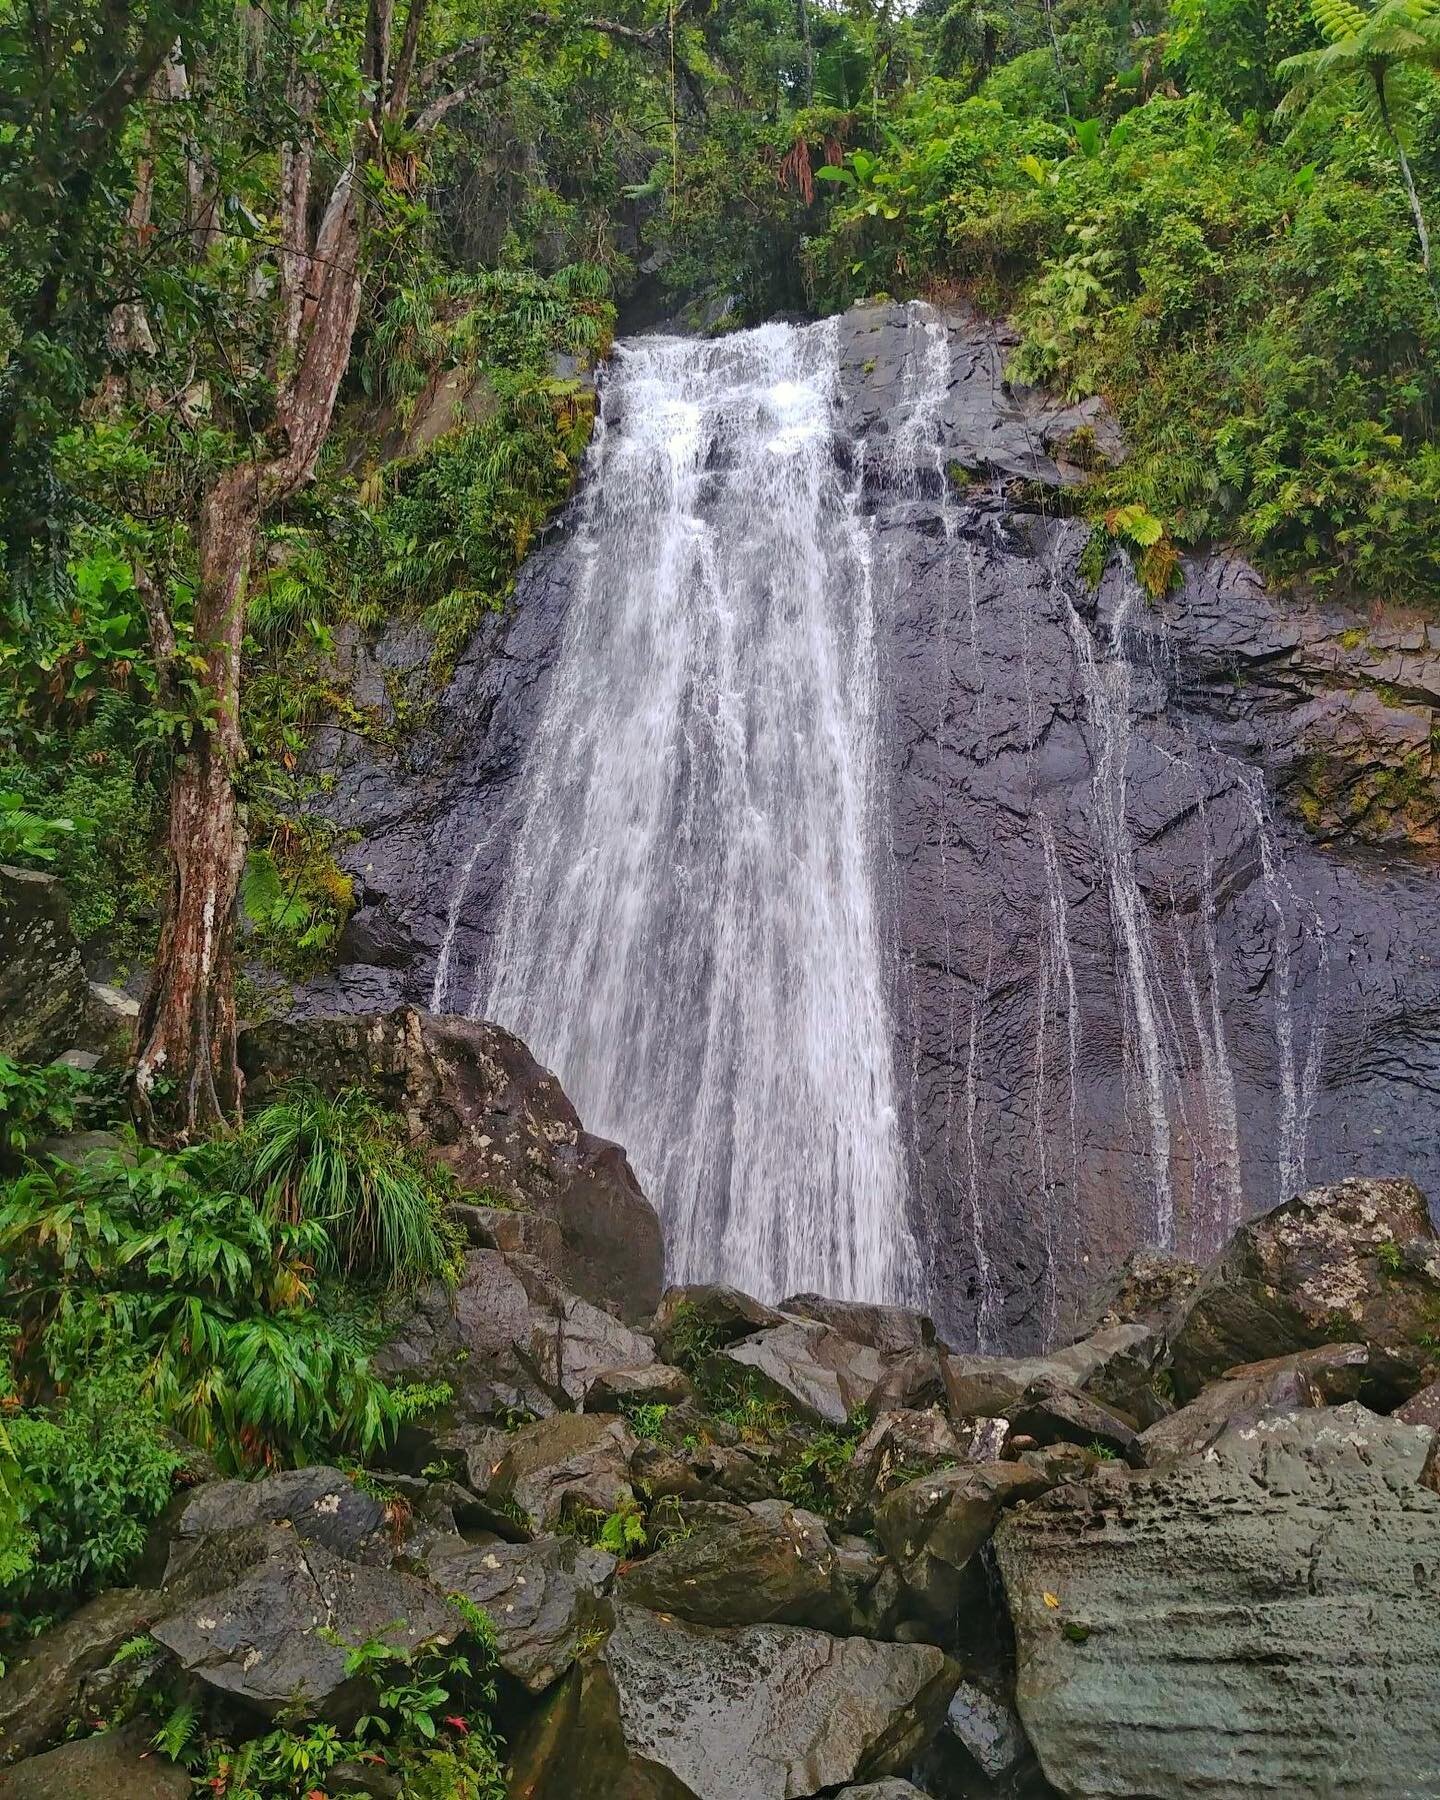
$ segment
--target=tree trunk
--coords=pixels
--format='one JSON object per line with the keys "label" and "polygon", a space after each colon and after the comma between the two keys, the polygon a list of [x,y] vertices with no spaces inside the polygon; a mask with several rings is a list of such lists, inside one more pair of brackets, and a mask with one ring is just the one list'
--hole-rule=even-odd
{"label": "tree trunk", "polygon": [[803,73],[803,90],[804,104],[808,107],[814,105],[814,58],[808,0],[796,0],[797,18],[804,56]]}
{"label": "tree trunk", "polygon": [[[260,517],[260,486],[255,469],[241,464],[222,473],[203,501],[196,535],[200,578],[196,609],[197,635],[205,645],[208,690],[216,710],[206,729],[198,732],[172,777],[169,813],[170,890],[157,954],[138,1025],[139,1052],[134,1080],[135,1105],[143,1126],[152,1131],[160,1112],[173,1136],[183,1142],[237,1113],[243,1087],[237,1061],[233,950],[238,890],[247,847],[233,783],[245,753],[239,725],[239,682],[246,582]],[[170,1087],[161,1105],[155,1101],[157,1079]]]}
{"label": "tree trunk", "polygon": [[1382,122],[1397,155],[1403,184],[1406,192],[1420,247],[1422,265],[1428,278],[1432,278],[1430,241],[1422,207],[1406,152],[1391,117],[1383,74],[1375,74],[1374,78]]}

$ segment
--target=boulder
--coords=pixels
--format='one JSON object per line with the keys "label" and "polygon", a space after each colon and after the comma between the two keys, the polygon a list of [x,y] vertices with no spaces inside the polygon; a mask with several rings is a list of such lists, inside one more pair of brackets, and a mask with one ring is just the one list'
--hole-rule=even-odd
{"label": "boulder", "polygon": [[525,1544],[457,1545],[447,1553],[431,1555],[429,1578],[446,1593],[459,1593],[488,1614],[494,1625],[500,1667],[534,1694],[545,1690],[572,1666],[586,1637],[601,1627],[603,1595],[615,1567],[615,1557],[568,1537],[552,1537]]}
{"label": "boulder", "polygon": [[1182,1323],[1187,1307],[1204,1274],[1200,1266],[1161,1250],[1146,1248],[1132,1252],[1099,1288],[1085,1315],[1085,1330],[1089,1335],[1107,1327],[1140,1324],[1165,1334]]}
{"label": "boulder", "polygon": [[1056,1383],[1043,1381],[1032,1384],[1008,1411],[1013,1444],[1026,1437],[1039,1446],[1062,1444],[1099,1448],[1137,1464],[1144,1460],[1133,1421],[1087,1394]]}
{"label": "boulder", "polygon": [[849,1615],[837,1550],[820,1518],[777,1499],[742,1505],[707,1503],[682,1505],[678,1528],[656,1552],[622,1570],[616,1581],[616,1596],[623,1601],[700,1624],[741,1626],[769,1622],[810,1625],[832,1630],[844,1626]]}
{"label": "boulder", "polygon": [[590,1375],[582,1397],[582,1409],[591,1412],[612,1412],[639,1405],[663,1405],[669,1407],[683,1405],[694,1397],[693,1385],[683,1372],[667,1364],[653,1362],[642,1367],[604,1368]]}
{"label": "boulder", "polygon": [[685,1501],[731,1501],[748,1502],[770,1498],[779,1491],[778,1456],[771,1445],[702,1443],[675,1449],[656,1443],[641,1443],[631,1466],[635,1477],[654,1499],[669,1498]]}
{"label": "boulder", "polygon": [[779,1302],[780,1312],[827,1324],[846,1337],[891,1355],[928,1349],[937,1343],[935,1325],[927,1315],[901,1307],[865,1302],[835,1300],[815,1294],[799,1294]]}
{"label": "boulder", "polygon": [[733,1343],[718,1352],[718,1363],[753,1375],[805,1417],[824,1425],[843,1426],[862,1407],[873,1412],[886,1408],[920,1406],[940,1395],[939,1359],[933,1348],[890,1355],[815,1320],[787,1319],[780,1324]]}
{"label": "boulder", "polygon": [[446,1162],[463,1185],[482,1195],[493,1191],[557,1223],[560,1236],[558,1275],[577,1295],[633,1321],[653,1311],[661,1290],[662,1248],[658,1218],[635,1180],[622,1149],[586,1132],[555,1077],[541,1068],[519,1040],[496,1025],[430,1015],[408,1006],[392,1012],[274,1021],[243,1032],[239,1052],[253,1102],[288,1082],[303,1079],[329,1092],[360,1085],[403,1120],[412,1142]]}
{"label": "boulder", "polygon": [[1102,1403],[1131,1412],[1139,1405],[1157,1415],[1162,1410],[1150,1389],[1166,1350],[1163,1334],[1144,1322],[1119,1322],[1100,1326],[1087,1337],[1044,1355],[1013,1357],[949,1354],[941,1359],[948,1408],[955,1419],[1008,1416],[1030,1390],[1067,1388],[1093,1396]]}
{"label": "boulder", "polygon": [[0,1055],[24,1062],[47,1062],[89,1039],[92,1021],[92,995],[78,944],[72,930],[68,904],[61,884],[54,876],[5,866],[0,868]]}
{"label": "boulder", "polygon": [[1172,1343],[1175,1391],[1187,1399],[1227,1367],[1340,1340],[1366,1345],[1371,1359],[1363,1391],[1393,1404],[1424,1384],[1435,1355],[1426,1347],[1440,1318],[1440,1248],[1422,1191],[1411,1181],[1354,1179],[1303,1194],[1241,1227],[1204,1278]]}
{"label": "boulder", "polygon": [[145,1630],[165,1605],[156,1593],[138,1589],[115,1589],[91,1600],[66,1619],[50,1627],[7,1659],[7,1668],[0,1686],[0,1764],[30,1757],[60,1736],[72,1717],[84,1677],[107,1664],[126,1640]]}
{"label": "boulder", "polygon": [[380,1637],[413,1647],[427,1641],[450,1643],[462,1630],[459,1615],[428,1584],[403,1573],[348,1563],[286,1529],[286,1544],[231,1586],[190,1601],[153,1627],[156,1639],[175,1655],[182,1668],[212,1689],[272,1717],[293,1704],[344,1729],[352,1723],[368,1701],[368,1683],[346,1673],[346,1649]]}
{"label": "boulder", "polygon": [[972,1557],[989,1539],[1005,1507],[1040,1496],[1050,1484],[1041,1472],[1019,1463],[1001,1461],[942,1470],[909,1483],[887,1496],[875,1511],[876,1534],[895,1564],[910,1596],[928,1618],[947,1625],[953,1618],[963,1591],[961,1577]]}
{"label": "boulder", "polygon": [[799,1627],[770,1624],[721,1631],[664,1619],[634,1606],[619,1605],[614,1632],[592,1660],[576,1669],[545,1714],[516,1746],[509,1789],[516,1800],[543,1800],[571,1794],[590,1800],[795,1800],[857,1780],[903,1770],[938,1727],[959,1672],[937,1648],[835,1638]]}
{"label": "boulder", "polygon": [[1139,1438],[1145,1462],[1153,1466],[1200,1452],[1230,1421],[1273,1411],[1314,1407],[1355,1398],[1369,1362],[1366,1346],[1341,1344],[1231,1368],[1222,1380],[1208,1385],[1191,1403],[1148,1428]]}
{"label": "boulder", "polygon": [[853,1517],[865,1514],[891,1489],[928,1472],[969,1460],[968,1450],[975,1437],[973,1430],[957,1429],[940,1409],[897,1409],[880,1413],[858,1441],[845,1475],[845,1492]]}
{"label": "boulder", "polygon": [[724,1284],[691,1284],[667,1288],[660,1301],[650,1328],[662,1353],[671,1361],[683,1361],[692,1355],[708,1353],[745,1336],[784,1322],[782,1313]]}
{"label": "boulder", "polygon": [[954,1800],[1044,1791],[1035,1761],[1018,1714],[999,1680],[979,1680],[967,1674],[956,1688],[940,1731],[924,1755],[923,1774],[935,1793]]}
{"label": "boulder", "polygon": [[1434,1433],[1375,1415],[1354,1403],[1239,1421],[1221,1433],[1202,1456],[1154,1470],[1127,1471],[1110,1464],[1084,1484],[1059,1489],[1003,1520],[994,1541],[1018,1643],[1017,1706],[1049,1780],[1066,1796],[1228,1800],[1275,1794],[1320,1794],[1380,1800],[1433,1793],[1440,1762],[1440,1721],[1433,1704],[1434,1671],[1440,1664],[1440,1496],[1433,1491]]}
{"label": "boulder", "polygon": [[184,1504],[175,1527],[165,1579],[172,1583],[184,1570],[201,1539],[263,1525],[288,1524],[303,1541],[318,1543],[337,1556],[356,1561],[390,1560],[385,1508],[374,1496],[358,1488],[340,1469],[318,1465],[280,1472],[254,1481],[230,1480],[210,1482],[197,1489]]}
{"label": "boulder", "polygon": [[1224,1380],[1266,1379],[1293,1373],[1305,1379],[1325,1404],[1337,1404],[1358,1399],[1369,1369],[1369,1352],[1364,1344],[1339,1342],[1323,1344],[1314,1349],[1260,1361],[1232,1366],[1224,1371]]}
{"label": "boulder", "polygon": [[906,1780],[895,1777],[876,1782],[849,1786],[837,1791],[837,1800],[927,1800],[922,1791]]}
{"label": "boulder", "polygon": [[510,1433],[491,1432],[469,1444],[465,1453],[470,1488],[488,1505],[505,1510],[534,1535],[554,1529],[566,1519],[582,1513],[606,1515],[634,1498],[629,1465],[639,1442],[621,1418],[597,1414],[558,1414]]}
{"label": "boulder", "polygon": [[476,1248],[498,1250],[510,1254],[532,1256],[546,1268],[557,1269],[563,1261],[563,1245],[558,1224],[554,1218],[518,1207],[455,1201],[450,1208],[450,1216],[464,1233],[467,1242]]}
{"label": "boulder", "polygon": [[41,1756],[24,1761],[0,1773],[0,1796],[5,1800],[88,1800],[102,1796],[107,1800],[187,1800],[193,1791],[190,1776],[152,1747],[139,1730],[129,1728],[67,1743]]}
{"label": "boulder", "polygon": [[1425,1426],[1440,1432],[1440,1381],[1429,1385],[1415,1393],[1397,1409],[1393,1416],[1403,1422]]}
{"label": "boulder", "polygon": [[470,1421],[525,1412],[545,1416],[559,1408],[579,1408],[598,1374],[622,1381],[632,1372],[660,1385],[653,1341],[567,1289],[534,1259],[493,1250],[471,1249],[455,1288],[437,1283],[423,1291],[399,1321],[395,1334],[374,1358],[381,1373],[448,1380],[457,1393],[452,1409],[457,1420]]}

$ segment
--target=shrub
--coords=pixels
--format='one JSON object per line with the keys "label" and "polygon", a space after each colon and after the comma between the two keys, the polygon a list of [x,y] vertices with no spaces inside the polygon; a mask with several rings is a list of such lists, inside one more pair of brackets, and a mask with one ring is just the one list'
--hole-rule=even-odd
{"label": "shrub", "polygon": [[173,1155],[141,1150],[132,1164],[119,1157],[91,1159],[81,1166],[30,1170],[0,1191],[0,1253],[23,1348],[17,1374],[34,1390],[79,1383],[91,1369],[114,1363],[133,1372],[132,1393],[149,1397],[165,1420],[236,1469],[351,1443],[368,1450],[394,1431],[398,1413],[389,1392],[370,1369],[368,1355],[378,1335],[373,1314],[315,1272],[338,1261],[324,1221],[271,1217],[227,1182],[229,1149],[205,1146]]}
{"label": "shrub", "polygon": [[63,1063],[26,1065],[0,1055],[0,1170],[21,1156],[40,1138],[73,1130],[103,1127],[123,1118],[122,1076],[116,1072],[83,1072]]}
{"label": "shrub", "polygon": [[18,1503],[11,1521],[11,1548],[25,1550],[23,1565],[7,1564],[4,1544],[0,1541],[0,1602],[35,1615],[79,1602],[101,1587],[122,1580],[143,1549],[150,1524],[165,1505],[184,1457],[165,1436],[156,1406],[138,1393],[132,1371],[113,1365],[82,1377],[52,1407],[15,1414],[7,1427],[14,1465],[12,1477]]}

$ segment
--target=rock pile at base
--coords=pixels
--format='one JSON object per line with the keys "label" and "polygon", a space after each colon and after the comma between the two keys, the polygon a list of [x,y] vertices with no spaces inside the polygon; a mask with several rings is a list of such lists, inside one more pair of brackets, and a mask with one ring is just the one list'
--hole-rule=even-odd
{"label": "rock pile at base", "polygon": [[[395,1372],[452,1383],[446,1413],[408,1434],[361,1489],[335,1468],[202,1485],[171,1516],[161,1584],[104,1595],[36,1641],[0,1686],[0,1800],[52,1795],[101,1765],[110,1800],[168,1794],[170,1772],[123,1735],[50,1749],[104,1688],[114,1650],[141,1630],[212,1708],[252,1722],[293,1706],[344,1727],[368,1699],[337,1645],[387,1629],[442,1643],[464,1630],[454,1593],[494,1620],[512,1793],[533,1800],[914,1800],[1167,1800],[1311,1793],[1378,1800],[1440,1794],[1440,1451],[1440,1247],[1417,1189],[1401,1181],[1349,1182],[1305,1195],[1244,1227],[1208,1271],[1137,1257],[1099,1307],[1089,1336],[1042,1357],[955,1355],[920,1314],[799,1296],[772,1306],[718,1286],[670,1290],[649,1320],[627,1322],[565,1284],[563,1245],[546,1266],[533,1233],[484,1229],[454,1290],[420,1294],[385,1352]],[[602,1547],[602,1525],[637,1525]]]}

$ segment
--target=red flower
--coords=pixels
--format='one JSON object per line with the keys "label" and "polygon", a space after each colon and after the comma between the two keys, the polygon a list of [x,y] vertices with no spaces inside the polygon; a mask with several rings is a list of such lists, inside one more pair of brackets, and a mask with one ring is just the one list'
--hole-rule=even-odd
{"label": "red flower", "polygon": [[464,1717],[457,1715],[443,1717],[441,1722],[463,1735],[468,1735],[470,1729]]}

